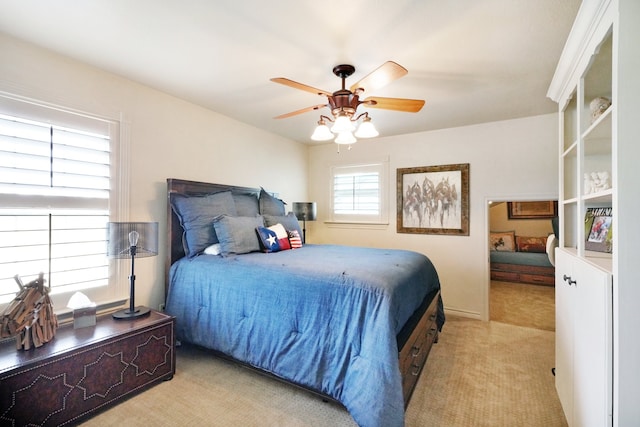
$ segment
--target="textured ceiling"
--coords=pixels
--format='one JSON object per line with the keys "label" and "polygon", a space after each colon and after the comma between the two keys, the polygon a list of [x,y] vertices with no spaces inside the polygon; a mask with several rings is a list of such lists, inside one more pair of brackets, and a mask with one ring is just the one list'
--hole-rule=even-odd
{"label": "textured ceiling", "polygon": [[284,77],[331,92],[340,88],[340,81],[331,71],[339,63],[353,64],[357,71],[347,81],[348,87],[386,61],[393,60],[409,70],[408,75],[369,95],[423,99],[427,101],[420,113],[406,113],[376,109],[368,109],[382,137],[556,112],[557,106],[545,96],[579,5],[579,0],[358,0],[346,1],[248,0],[90,0],[0,0],[0,32],[139,82],[265,130],[308,144],[320,112],[309,112],[289,119],[273,120],[274,116],[325,102],[326,98],[270,82],[271,77]]}

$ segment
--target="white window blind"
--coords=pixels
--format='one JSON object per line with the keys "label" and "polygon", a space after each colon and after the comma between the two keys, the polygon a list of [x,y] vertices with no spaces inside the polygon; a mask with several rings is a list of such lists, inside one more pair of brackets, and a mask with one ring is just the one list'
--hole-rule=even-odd
{"label": "white window blind", "polygon": [[331,188],[332,220],[339,222],[370,222],[381,223],[387,221],[387,212],[384,194],[387,194],[387,164],[383,162],[374,164],[342,166],[336,166],[331,169],[331,175],[332,183]]}
{"label": "white window blind", "polygon": [[0,115],[0,303],[10,301],[18,290],[13,276],[20,275],[25,283],[37,277],[40,272],[44,273],[52,295],[107,286],[109,282],[109,261],[106,255],[106,225],[110,218],[111,166],[111,141],[108,122],[83,117],[79,129],[5,114]]}

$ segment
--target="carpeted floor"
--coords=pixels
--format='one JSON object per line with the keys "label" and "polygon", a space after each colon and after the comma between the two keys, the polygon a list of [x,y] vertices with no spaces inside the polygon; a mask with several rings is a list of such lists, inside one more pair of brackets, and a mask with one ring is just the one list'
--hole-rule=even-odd
{"label": "carpeted floor", "polygon": [[490,300],[490,319],[499,322],[551,331],[555,331],[555,287],[498,281],[491,281]]}
{"label": "carpeted floor", "polygon": [[[567,426],[556,393],[551,369],[554,365],[554,332],[533,327],[518,326],[499,321],[486,322],[449,316],[439,341],[433,348],[406,412],[406,427],[428,427],[509,426],[544,427]],[[351,417],[340,405],[324,402],[314,395],[211,356],[206,350],[184,345],[177,352],[177,372],[172,380],[158,385],[87,421],[86,426],[234,426],[323,427],[356,426]]]}

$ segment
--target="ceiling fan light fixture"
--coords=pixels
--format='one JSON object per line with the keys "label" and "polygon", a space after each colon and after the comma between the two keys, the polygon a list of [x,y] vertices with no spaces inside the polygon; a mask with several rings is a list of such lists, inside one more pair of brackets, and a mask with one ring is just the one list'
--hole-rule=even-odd
{"label": "ceiling fan light fixture", "polygon": [[317,141],[327,141],[333,139],[335,135],[332,133],[322,118],[318,123],[318,125],[315,129],[311,137],[312,140]]}
{"label": "ceiling fan light fixture", "polygon": [[345,132],[353,132],[355,129],[355,127],[351,121],[349,115],[348,117],[346,113],[342,112],[336,117],[334,124],[331,129],[331,132],[338,134]]}
{"label": "ceiling fan light fixture", "polygon": [[362,123],[358,127],[357,131],[355,133],[356,138],[369,138],[378,137],[379,133],[371,121],[371,118],[367,116],[364,118]]}
{"label": "ceiling fan light fixture", "polygon": [[357,140],[350,131],[346,131],[344,132],[340,132],[336,138],[334,142],[337,144],[344,145],[348,145],[353,144],[357,142]]}

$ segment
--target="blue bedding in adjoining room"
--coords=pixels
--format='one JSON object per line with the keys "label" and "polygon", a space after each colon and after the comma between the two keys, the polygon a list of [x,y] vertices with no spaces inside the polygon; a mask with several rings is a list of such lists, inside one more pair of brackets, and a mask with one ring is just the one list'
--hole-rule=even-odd
{"label": "blue bedding in adjoining room", "polygon": [[[341,402],[360,426],[373,427],[404,426],[404,404],[396,336],[426,296],[441,288],[437,273],[427,256],[411,251],[327,245],[306,245],[299,249],[270,253],[257,252],[227,257],[205,255],[181,259],[172,265],[166,311],[176,317],[176,333],[180,340],[216,350],[288,380],[324,393]],[[444,312],[439,299],[438,328],[444,324]]]}
{"label": "blue bedding in adjoining room", "polygon": [[553,268],[553,265],[550,263],[548,255],[545,253],[519,252],[500,251],[490,251],[490,263],[497,263],[523,265],[534,266],[549,267]]}

